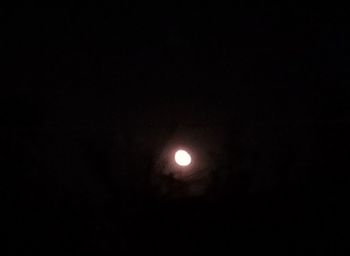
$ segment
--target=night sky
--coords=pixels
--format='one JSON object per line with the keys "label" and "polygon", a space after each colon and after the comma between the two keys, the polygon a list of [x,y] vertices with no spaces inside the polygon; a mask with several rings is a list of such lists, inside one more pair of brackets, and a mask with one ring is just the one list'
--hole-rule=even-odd
{"label": "night sky", "polygon": [[[343,159],[348,157],[349,147],[346,138],[349,128],[349,99],[346,92],[349,82],[348,27],[345,8],[289,3],[275,5],[264,3],[254,4],[217,5],[205,3],[159,5],[146,3],[136,6],[125,0],[113,8],[100,9],[93,7],[61,9],[0,9],[1,84],[0,157],[0,183],[3,213],[1,229],[5,236],[5,255],[103,255],[161,253],[165,254],[202,253],[219,254],[225,251],[239,255],[273,254],[280,255],[344,255],[349,240],[348,233],[349,171]],[[185,179],[178,178],[172,171],[168,153],[179,146],[189,147],[195,155],[193,173]]]}

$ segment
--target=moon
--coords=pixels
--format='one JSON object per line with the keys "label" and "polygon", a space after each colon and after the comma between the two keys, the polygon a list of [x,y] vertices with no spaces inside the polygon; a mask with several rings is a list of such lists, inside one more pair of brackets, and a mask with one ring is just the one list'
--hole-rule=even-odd
{"label": "moon", "polygon": [[177,150],[174,157],[176,163],[180,166],[186,166],[190,165],[190,164],[192,160],[190,155],[187,151],[183,150]]}

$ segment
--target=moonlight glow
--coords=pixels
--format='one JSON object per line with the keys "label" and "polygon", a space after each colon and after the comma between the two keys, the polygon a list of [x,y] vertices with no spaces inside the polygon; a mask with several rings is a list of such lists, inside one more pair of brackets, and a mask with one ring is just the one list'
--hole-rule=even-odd
{"label": "moonlight glow", "polygon": [[178,150],[177,152],[176,150],[175,157],[175,161],[178,165],[183,166],[188,166],[191,162],[191,157],[189,153],[184,150]]}

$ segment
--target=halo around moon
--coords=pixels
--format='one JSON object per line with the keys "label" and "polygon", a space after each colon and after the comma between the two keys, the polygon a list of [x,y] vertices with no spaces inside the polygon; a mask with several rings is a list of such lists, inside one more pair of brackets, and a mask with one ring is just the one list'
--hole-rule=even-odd
{"label": "halo around moon", "polygon": [[190,165],[192,160],[190,155],[187,151],[183,150],[177,150],[174,156],[175,161],[179,166],[183,166],[184,167]]}

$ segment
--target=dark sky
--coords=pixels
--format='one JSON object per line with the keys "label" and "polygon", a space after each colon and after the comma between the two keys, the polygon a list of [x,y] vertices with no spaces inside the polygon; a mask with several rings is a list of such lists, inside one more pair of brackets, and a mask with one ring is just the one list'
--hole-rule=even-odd
{"label": "dark sky", "polygon": [[[0,157],[1,163],[1,190],[5,197],[3,224],[7,255],[56,255],[161,253],[205,252],[218,253],[226,250],[238,254],[275,253],[279,255],[344,255],[347,238],[347,209],[348,175],[344,160],[348,147],[345,136],[349,128],[347,93],[349,57],[347,37],[346,10],[340,6],[336,8],[290,4],[271,5],[267,4],[223,6],[210,4],[135,5],[125,2],[114,8],[27,9],[0,9],[1,85]],[[162,165],[165,149],[177,143],[188,145],[202,157],[203,167],[194,180],[184,182],[162,174],[167,167]]]}

